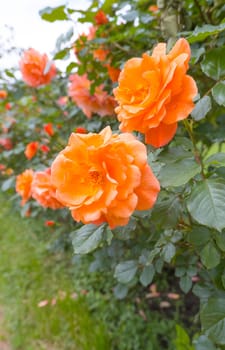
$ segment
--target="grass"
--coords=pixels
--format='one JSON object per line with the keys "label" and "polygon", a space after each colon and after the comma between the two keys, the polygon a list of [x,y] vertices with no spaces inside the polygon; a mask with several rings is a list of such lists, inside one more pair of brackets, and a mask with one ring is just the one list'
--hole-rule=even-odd
{"label": "grass", "polygon": [[[0,215],[0,255],[1,259],[0,270],[0,304],[4,306],[4,312],[6,316],[6,324],[13,349],[30,350],[58,349],[73,350],[105,350],[110,348],[105,327],[102,322],[93,318],[90,314],[85,298],[80,292],[77,296],[71,277],[71,266],[67,266],[69,261],[62,258],[61,254],[50,255],[46,248],[46,242],[35,234],[34,227],[37,221],[24,220],[10,211],[8,204],[0,197],[1,210]],[[38,307],[47,303],[46,306]]]}
{"label": "grass", "polygon": [[73,255],[70,250],[68,253],[56,249],[52,251],[46,248],[57,243],[53,228],[44,228],[43,223],[35,219],[22,219],[18,214],[13,212],[9,203],[0,196],[0,305],[4,306],[4,312],[7,330],[13,350],[143,350],[175,350],[173,340],[175,336],[175,319],[169,318],[161,312],[152,310],[146,302],[145,295],[148,291],[134,290],[126,300],[116,300],[113,295],[113,287],[114,283],[111,273],[104,272],[88,273],[88,257],[81,260],[72,259]]}

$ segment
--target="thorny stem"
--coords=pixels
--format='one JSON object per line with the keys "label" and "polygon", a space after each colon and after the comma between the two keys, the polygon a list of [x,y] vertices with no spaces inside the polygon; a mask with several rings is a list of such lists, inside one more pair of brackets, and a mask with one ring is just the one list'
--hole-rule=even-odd
{"label": "thorny stem", "polygon": [[190,138],[193,145],[195,158],[197,163],[201,166],[201,174],[203,179],[205,179],[204,169],[204,165],[200,154],[195,141],[193,131],[193,121],[184,120],[183,122],[187,132],[188,132]]}

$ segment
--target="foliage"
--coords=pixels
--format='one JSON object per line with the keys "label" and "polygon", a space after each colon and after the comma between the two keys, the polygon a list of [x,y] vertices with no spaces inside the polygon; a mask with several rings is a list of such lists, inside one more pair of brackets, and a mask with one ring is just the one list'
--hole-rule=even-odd
{"label": "foliage", "polygon": [[[48,7],[40,11],[41,18],[48,21],[69,20],[74,28],[75,15],[79,15],[78,21],[95,27],[95,35],[90,31],[75,38],[72,30],[58,38],[53,58],[56,62],[64,60],[65,71],[59,71],[50,84],[34,88],[26,86],[13,72],[1,72],[1,88],[7,90],[8,96],[0,101],[0,112],[2,132],[0,140],[1,188],[11,194],[15,206],[23,215],[44,220],[54,220],[55,246],[67,247],[73,242],[75,256],[88,255],[91,271],[108,271],[114,284],[114,294],[119,300],[128,297],[139,288],[149,288],[163,276],[167,282],[165,288],[170,284],[174,287],[173,293],[187,294],[199,301],[199,309],[189,317],[200,317],[200,327],[196,324],[192,334],[187,335],[185,330],[178,325],[175,345],[177,349],[224,349],[225,285],[224,271],[225,235],[224,203],[225,189],[224,123],[225,117],[225,32],[224,19],[225,9],[223,1],[157,1],[158,8],[152,9],[153,2],[146,0],[114,2],[110,0],[98,1],[93,0],[85,11],[63,5],[55,8]],[[19,196],[14,194],[16,176],[29,167],[37,171],[50,167],[56,156],[64,148],[71,133],[79,128],[87,132],[98,133],[107,125],[118,134],[119,124],[116,116],[100,115],[95,112],[91,118],[68,95],[68,87],[71,74],[85,75],[90,83],[88,94],[89,102],[96,102],[103,84],[105,93],[111,96],[118,82],[110,77],[109,66],[121,70],[129,59],[141,56],[146,51],[150,56],[158,42],[167,42],[167,52],[179,38],[186,38],[191,46],[191,57],[188,74],[195,79],[198,89],[198,94],[195,99],[195,107],[188,118],[180,121],[176,134],[170,143],[160,148],[147,145],[148,162],[160,183],[161,189],[156,203],[151,210],[135,210],[126,226],[110,227],[105,223],[95,227],[91,224],[85,225],[72,219],[67,209],[50,210],[42,207],[31,198],[22,208]],[[38,142],[37,152],[30,160],[24,154],[26,146],[33,141]],[[44,127],[51,122],[54,132],[51,136]],[[142,135],[134,131],[135,136],[143,142]],[[103,11],[106,18],[99,16],[99,10]]]}

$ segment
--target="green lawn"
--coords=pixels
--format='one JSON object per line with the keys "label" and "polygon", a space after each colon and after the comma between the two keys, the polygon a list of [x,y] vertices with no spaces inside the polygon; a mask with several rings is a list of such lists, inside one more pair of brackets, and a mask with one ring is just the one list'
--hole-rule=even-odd
{"label": "green lawn", "polygon": [[22,218],[11,209],[10,203],[0,196],[0,306],[4,306],[5,325],[13,350],[164,350],[174,350],[175,324],[177,320],[168,318],[162,313],[150,309],[142,289],[135,289],[126,300],[115,300],[113,293],[114,281],[109,271],[92,273],[88,272],[88,257],[81,261],[74,259],[71,249],[67,253],[60,250],[51,251],[47,248],[57,241],[53,228],[44,227],[43,220]]}
{"label": "green lawn", "polygon": [[[107,337],[105,327],[100,320],[93,319],[89,312],[85,297],[82,293],[76,293],[75,284],[72,278],[72,267],[68,265],[68,261],[59,254],[50,255],[46,248],[46,241],[34,232],[34,225],[38,225],[37,220],[24,220],[10,210],[10,205],[6,203],[4,199],[0,197],[0,303],[4,308],[7,329],[13,349],[32,350],[52,349],[57,350],[105,350],[110,348]],[[46,306],[39,307],[47,302]],[[48,230],[44,234],[49,235]]]}

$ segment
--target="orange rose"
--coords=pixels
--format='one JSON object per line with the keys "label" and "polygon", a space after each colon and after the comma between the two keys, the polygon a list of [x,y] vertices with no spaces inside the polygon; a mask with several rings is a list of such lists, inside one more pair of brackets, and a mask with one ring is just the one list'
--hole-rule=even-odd
{"label": "orange rose", "polygon": [[145,134],[145,142],[156,147],[161,147],[168,143],[172,139],[176,132],[177,126],[177,122],[188,117],[194,107],[193,99],[197,93],[197,89],[196,84],[192,77],[186,75],[189,60],[191,54],[188,42],[184,39],[179,39],[171,51],[166,55],[166,44],[162,43],[158,44],[153,51],[152,57],[145,53],[142,58],[133,58],[127,61],[119,77],[119,84],[114,93],[119,105],[115,110],[118,115],[118,119],[121,123],[119,128],[123,131],[131,131],[135,130]]}
{"label": "orange rose", "polygon": [[62,208],[63,206],[56,198],[56,190],[54,186],[51,181],[51,173],[50,169],[46,169],[45,171],[40,171],[35,173],[33,179],[31,191],[32,191],[32,196],[38,203],[44,207],[54,209]]}
{"label": "orange rose", "polygon": [[33,87],[37,87],[41,85],[45,85],[49,83],[56,74],[56,68],[54,64],[50,62],[46,54],[41,55],[40,53],[35,50],[31,48],[30,49],[24,52],[20,62],[20,67],[23,79],[28,85]]}
{"label": "orange rose", "polygon": [[50,136],[53,136],[54,135],[54,131],[52,123],[47,123],[49,124],[45,124],[43,127],[44,131]]}
{"label": "orange rose", "polygon": [[28,200],[31,196],[31,187],[33,179],[34,173],[32,169],[28,169],[16,177],[16,191],[22,198],[21,205],[24,205]]}
{"label": "orange rose", "polygon": [[90,133],[85,135],[72,133],[70,137],[68,146],[63,150],[59,154],[53,162],[52,167],[52,182],[56,188],[56,195],[60,202],[69,208],[73,217],[77,222],[81,221],[85,224],[89,223],[100,224],[107,221],[111,228],[126,225],[134,210],[147,210],[153,206],[157,198],[158,193],[160,189],[159,183],[147,163],[147,158],[146,147],[130,133],[119,134],[113,134],[109,126],[98,134]]}
{"label": "orange rose", "polygon": [[99,25],[107,24],[108,23],[108,19],[106,15],[103,10],[98,10],[98,11],[95,16],[94,19],[96,24]]}
{"label": "orange rose", "polygon": [[108,71],[108,74],[110,78],[113,83],[117,82],[121,71],[119,68],[116,68],[110,65],[111,64],[106,64],[106,67]]}
{"label": "orange rose", "polygon": [[101,61],[105,61],[108,54],[109,54],[109,50],[107,50],[103,48],[102,49],[102,45],[99,49],[95,49],[93,52],[93,57],[98,60]]}
{"label": "orange rose", "polygon": [[4,90],[0,90],[0,99],[5,99],[7,97],[8,93]]}
{"label": "orange rose", "polygon": [[37,152],[38,148],[38,144],[39,145],[37,141],[35,141],[30,143],[26,146],[26,147],[24,152],[27,159],[29,159],[29,160],[33,158]]}
{"label": "orange rose", "polygon": [[79,76],[78,74],[74,74],[70,76],[71,83],[69,87],[69,95],[72,99],[88,118],[91,118],[92,114],[96,113],[103,117],[103,116],[108,115],[114,114],[115,102],[114,97],[108,95],[106,91],[103,90],[103,85],[99,86],[95,89],[95,92],[92,96],[90,92],[91,83],[88,79],[86,75]]}

